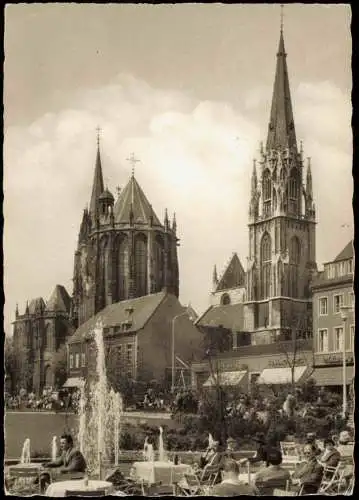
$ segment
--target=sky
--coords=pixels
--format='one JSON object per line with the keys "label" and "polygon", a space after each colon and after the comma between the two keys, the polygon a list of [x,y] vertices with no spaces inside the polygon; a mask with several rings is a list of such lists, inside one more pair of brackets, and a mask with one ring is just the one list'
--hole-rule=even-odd
{"label": "sky", "polygon": [[[258,158],[259,143],[266,140],[280,27],[280,4],[176,4],[172,5],[104,4],[8,4],[5,13],[4,121],[4,329],[9,334],[17,302],[22,315],[27,300],[41,296],[47,300],[56,284],[64,284],[71,295],[74,255],[83,210],[90,201],[96,150],[96,127],[101,127],[101,153],[105,182],[113,193],[130,179],[131,165],[126,160],[133,151],[139,160],[135,175],[159,218],[163,220],[165,209],[176,214],[179,239],[180,301],[185,304],[190,302],[199,314],[208,307],[214,263],[221,275],[233,252],[237,252],[244,267],[248,253],[248,205],[253,158]],[[311,158],[314,195],[317,211],[317,265],[334,258],[353,236],[352,194],[351,67],[350,7],[346,5],[289,4],[284,7],[284,35],[297,139],[303,141],[304,155]]]}

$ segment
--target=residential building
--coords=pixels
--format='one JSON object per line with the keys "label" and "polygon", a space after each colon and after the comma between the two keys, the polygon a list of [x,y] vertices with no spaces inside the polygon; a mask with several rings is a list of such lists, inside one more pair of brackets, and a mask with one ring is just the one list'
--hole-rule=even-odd
{"label": "residential building", "polygon": [[[345,352],[346,360],[346,381],[349,386],[353,382],[355,373],[354,364],[355,322],[354,293],[354,250],[353,243],[351,240],[333,261],[324,264],[324,269],[313,282],[311,287],[313,295],[313,320],[314,342],[314,358],[315,370],[313,375],[318,385],[327,386],[335,390],[341,390],[343,383],[343,357]],[[343,305],[347,309],[347,319],[343,321],[342,312]],[[345,343],[345,351],[343,343]]]}

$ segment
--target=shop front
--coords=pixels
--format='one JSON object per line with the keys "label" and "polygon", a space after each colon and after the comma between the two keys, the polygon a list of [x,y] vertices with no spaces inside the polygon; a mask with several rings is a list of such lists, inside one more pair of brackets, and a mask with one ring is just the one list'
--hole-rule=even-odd
{"label": "shop front", "polygon": [[312,376],[318,387],[326,387],[334,392],[338,392],[342,390],[344,379],[345,376],[346,385],[350,388],[353,386],[355,376],[354,357],[353,353],[347,352],[344,365],[343,360],[343,353],[317,354],[315,356],[315,364]]}

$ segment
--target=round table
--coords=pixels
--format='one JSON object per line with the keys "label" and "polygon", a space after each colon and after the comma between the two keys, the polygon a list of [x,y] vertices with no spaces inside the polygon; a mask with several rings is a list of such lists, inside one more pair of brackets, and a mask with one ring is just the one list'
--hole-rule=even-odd
{"label": "round table", "polygon": [[246,484],[250,483],[254,481],[255,473],[250,473],[249,475],[247,471],[246,473],[240,473],[238,476],[238,480],[245,483]]}
{"label": "round table", "polygon": [[50,484],[46,491],[45,496],[54,497],[66,497],[66,491],[90,491],[102,489],[106,489],[106,494],[111,494],[113,490],[113,486],[110,482],[98,480],[89,480],[87,487],[85,484],[84,479],[78,480],[70,480],[64,481],[54,482]]}
{"label": "round table", "polygon": [[155,484],[160,482],[164,485],[171,485],[180,481],[184,476],[184,474],[191,472],[191,466],[184,464],[175,465],[171,462],[154,461],[154,462],[147,461],[135,462],[132,464],[134,476],[137,480],[142,481],[148,484]]}

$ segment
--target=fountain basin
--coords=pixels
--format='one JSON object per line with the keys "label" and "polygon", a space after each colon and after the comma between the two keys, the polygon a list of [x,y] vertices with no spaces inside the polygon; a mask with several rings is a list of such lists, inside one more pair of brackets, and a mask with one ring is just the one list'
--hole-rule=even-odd
{"label": "fountain basin", "polygon": [[150,485],[160,482],[163,485],[171,485],[180,481],[184,476],[184,474],[191,472],[191,466],[186,464],[181,464],[175,465],[171,462],[161,461],[154,461],[152,462],[145,461],[141,462],[134,462],[132,466],[134,475],[137,480],[142,481]]}

